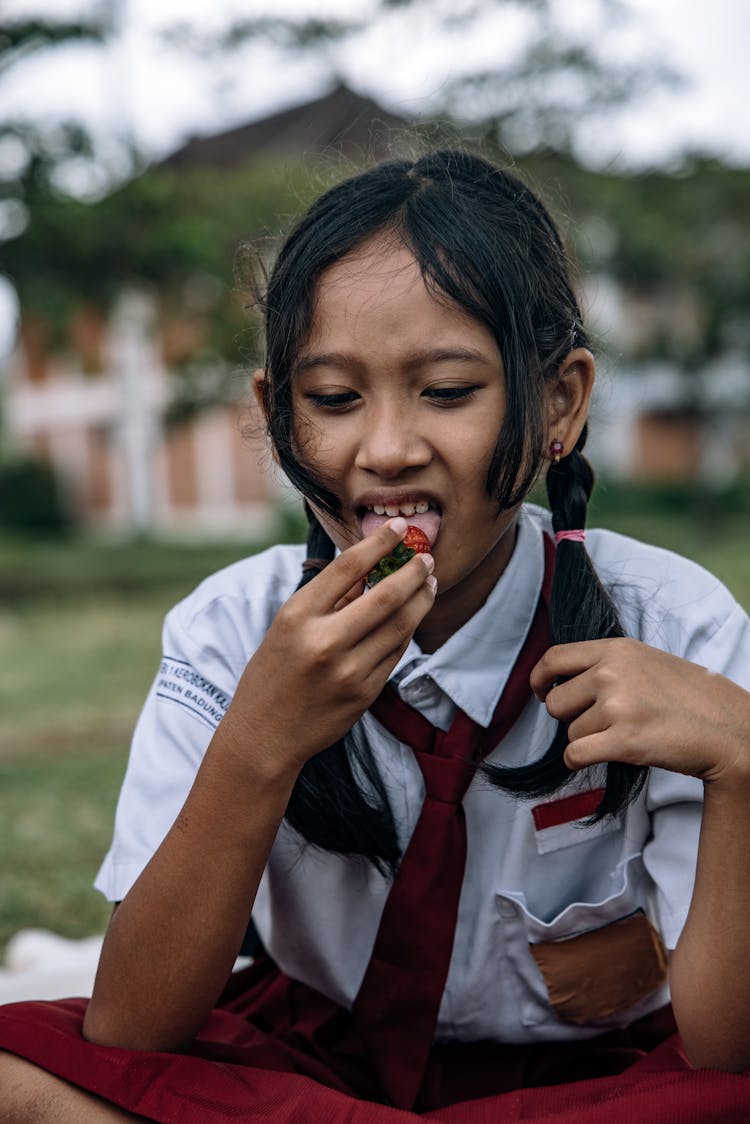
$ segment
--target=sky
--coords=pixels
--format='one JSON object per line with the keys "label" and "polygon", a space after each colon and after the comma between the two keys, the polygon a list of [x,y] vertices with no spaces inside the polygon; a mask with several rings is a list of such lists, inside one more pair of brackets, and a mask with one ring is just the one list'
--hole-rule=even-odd
{"label": "sky", "polygon": [[[418,0],[405,12],[396,12],[343,48],[330,48],[318,59],[282,56],[267,45],[254,44],[233,56],[203,60],[165,43],[164,30],[183,22],[205,31],[219,31],[233,19],[266,14],[367,15],[377,0],[166,0],[97,0],[113,5],[118,33],[105,49],[80,46],[49,51],[15,68],[0,80],[3,116],[82,120],[93,132],[109,168],[96,179],[89,169],[71,169],[68,187],[91,194],[104,190],[123,165],[119,137],[130,136],[149,159],[160,159],[193,135],[215,133],[324,93],[336,72],[362,94],[403,115],[428,114],[450,81],[469,71],[512,56],[522,48],[527,26],[522,4],[485,4],[491,11],[468,32],[441,32],[435,13],[469,10],[476,0]],[[619,0],[630,19],[613,26],[601,0],[554,0],[556,19],[608,59],[664,64],[684,75],[688,83],[676,91],[664,90],[636,100],[628,109],[594,119],[578,132],[578,154],[588,162],[615,168],[674,164],[685,149],[710,150],[737,164],[750,165],[750,133],[747,110],[750,99],[750,2],[746,0]],[[0,16],[42,15],[65,20],[90,10],[94,0],[0,0]],[[8,352],[13,336],[13,293],[0,278],[0,357]],[[0,161],[14,155],[0,150]]]}
{"label": "sky", "polygon": [[[255,44],[233,58],[206,63],[166,46],[159,33],[178,22],[189,22],[198,28],[218,30],[234,17],[291,12],[325,15],[367,14],[374,0],[271,0],[115,0],[120,35],[105,52],[83,47],[50,52],[4,79],[1,90],[5,112],[80,116],[104,138],[128,130],[147,153],[157,159],[191,135],[218,131],[319,94],[330,80],[332,64],[352,86],[397,110],[422,113],[435,103],[446,83],[464,70],[514,52],[523,40],[525,24],[521,5],[505,4],[465,36],[438,32],[434,12],[471,8],[471,0],[422,0],[408,12],[396,12],[376,30],[357,39],[344,51],[332,50],[321,60],[282,59],[269,48]],[[595,160],[634,164],[667,163],[685,146],[716,149],[735,162],[750,163],[750,133],[746,109],[750,96],[750,2],[740,0],[620,0],[631,16],[627,26],[614,26],[600,18],[603,5],[592,0],[557,0],[558,18],[588,39],[605,58],[653,59],[682,72],[691,83],[682,90],[655,95],[589,126],[580,144]],[[0,0],[6,13],[45,12],[60,18],[87,10],[87,0]]]}

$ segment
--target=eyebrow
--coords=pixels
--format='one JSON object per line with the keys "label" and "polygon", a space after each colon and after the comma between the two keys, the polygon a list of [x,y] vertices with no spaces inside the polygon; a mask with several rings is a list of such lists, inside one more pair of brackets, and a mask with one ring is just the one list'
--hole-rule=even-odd
{"label": "eyebrow", "polygon": [[[479,363],[493,367],[497,362],[481,351],[466,347],[458,347],[428,349],[411,354],[402,366],[409,372],[427,366],[447,362]],[[362,366],[361,362],[357,357],[340,352],[314,353],[302,357],[295,363],[295,373],[300,374],[317,367],[324,366],[342,369]]]}

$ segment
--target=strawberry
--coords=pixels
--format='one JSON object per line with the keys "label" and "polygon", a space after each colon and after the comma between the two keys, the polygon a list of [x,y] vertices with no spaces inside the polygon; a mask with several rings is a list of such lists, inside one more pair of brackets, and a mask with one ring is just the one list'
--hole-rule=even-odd
{"label": "strawberry", "polygon": [[403,542],[403,546],[410,550],[415,554],[420,553],[431,553],[431,547],[430,542],[424,531],[415,525],[408,525],[406,533]]}
{"label": "strawberry", "polygon": [[409,525],[403,540],[399,542],[391,553],[382,559],[368,575],[367,580],[368,585],[372,586],[398,570],[404,565],[417,553],[430,553],[431,547],[427,535],[418,527],[414,525]]}

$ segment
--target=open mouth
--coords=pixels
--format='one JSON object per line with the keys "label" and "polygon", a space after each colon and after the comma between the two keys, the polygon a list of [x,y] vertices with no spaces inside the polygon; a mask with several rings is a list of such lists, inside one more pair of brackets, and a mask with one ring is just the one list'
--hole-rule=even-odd
{"label": "open mouth", "polygon": [[363,537],[370,535],[389,519],[400,515],[412,525],[419,527],[427,536],[433,547],[439,531],[443,512],[437,505],[426,501],[416,501],[387,504],[376,504],[368,505],[360,509],[360,517]]}

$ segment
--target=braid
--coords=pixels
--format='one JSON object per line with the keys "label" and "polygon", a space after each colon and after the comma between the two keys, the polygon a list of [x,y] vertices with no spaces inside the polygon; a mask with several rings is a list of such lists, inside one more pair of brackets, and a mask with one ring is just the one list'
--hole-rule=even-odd
{"label": "braid", "polygon": [[[366,856],[383,873],[394,873],[400,856],[394,818],[385,788],[370,747],[365,742],[356,749],[357,777],[353,771],[345,737],[308,760],[303,767],[294,786],[284,818],[308,843],[334,853]],[[333,558],[335,547],[309,505],[304,503],[309,525],[306,559],[298,589],[307,584]]]}
{"label": "braid", "polygon": [[[600,581],[583,543],[563,539],[557,547],[550,608],[552,644],[625,636],[612,601]],[[585,527],[588,503],[594,484],[593,470],[582,452],[588,431],[585,426],[576,447],[570,455],[548,469],[547,486],[554,531]],[[481,770],[493,785],[519,796],[533,797],[547,795],[563,785],[575,774],[565,765],[563,755],[568,742],[567,724],[559,722],[551,744],[539,760],[528,765],[512,768],[487,764],[481,765]],[[647,772],[645,768],[617,762],[607,765],[605,793],[592,820],[596,821],[617,813],[637,796],[646,780]]]}
{"label": "braid", "polygon": [[[564,539],[558,544],[551,602],[551,619],[552,639],[555,644],[625,636],[613,602],[598,578],[584,543]],[[547,489],[554,531],[585,527],[588,503],[594,484],[594,473],[583,453],[587,432],[585,426],[576,448],[556,465],[551,465],[547,474]],[[596,820],[617,812],[638,795],[646,780],[647,769],[615,761],[607,765],[607,778],[604,796],[596,814]]]}

